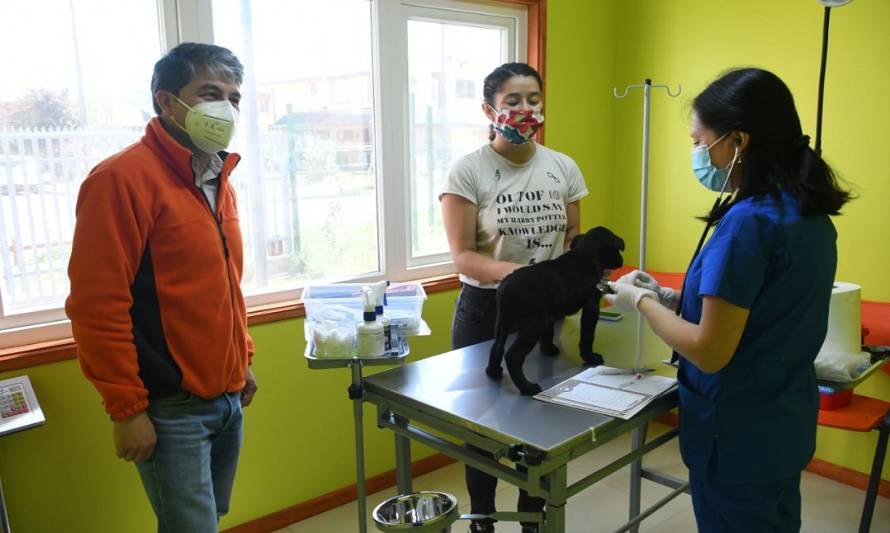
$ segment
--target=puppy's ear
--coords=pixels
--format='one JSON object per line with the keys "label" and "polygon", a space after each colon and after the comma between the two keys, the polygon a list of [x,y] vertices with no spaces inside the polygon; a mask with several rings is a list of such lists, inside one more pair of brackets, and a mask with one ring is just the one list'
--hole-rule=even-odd
{"label": "puppy's ear", "polygon": [[578,234],[571,240],[570,247],[571,250],[576,250],[577,246],[584,234]]}
{"label": "puppy's ear", "polygon": [[616,236],[616,240],[618,249],[621,251],[625,251],[625,244],[624,240],[619,237]]}

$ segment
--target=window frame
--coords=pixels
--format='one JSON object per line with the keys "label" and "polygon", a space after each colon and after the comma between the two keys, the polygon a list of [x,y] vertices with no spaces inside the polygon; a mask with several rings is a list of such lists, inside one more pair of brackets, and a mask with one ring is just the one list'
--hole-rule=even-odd
{"label": "window frame", "polygon": [[[544,76],[546,0],[368,0],[372,3],[372,69],[374,93],[378,236],[379,270],[362,275],[326,280],[332,282],[350,281],[359,282],[386,279],[397,281],[426,279],[435,290],[447,290],[456,286],[456,271],[448,253],[411,260],[411,183],[408,136],[410,130],[408,108],[407,20],[424,20],[419,14],[440,14],[425,20],[471,23],[474,16],[514,18],[515,24],[512,60],[527,61]],[[6,368],[10,357],[30,346],[59,346],[71,357],[71,328],[62,306],[5,315],[0,294],[0,372]],[[157,0],[159,36],[163,53],[183,41],[213,42],[211,0]],[[303,287],[295,286],[271,291],[251,292],[245,298],[252,324],[305,315],[299,299]],[[390,31],[398,31],[402,39],[393,44]],[[386,35],[386,43],[381,43],[381,35]],[[538,134],[539,141],[543,141],[543,131]]]}
{"label": "window frame", "polygon": [[[384,259],[383,270],[391,280],[406,280],[455,273],[449,252],[417,259],[411,257],[412,237],[411,217],[412,191],[410,160],[410,135],[407,24],[411,20],[423,20],[437,22],[455,22],[486,27],[503,27],[491,23],[498,19],[514,19],[512,54],[508,51],[508,58],[525,58],[524,50],[527,28],[524,10],[483,3],[469,3],[450,0],[399,0],[377,3],[377,47],[375,57],[379,58],[380,66],[375,70],[378,104],[380,112],[377,134],[381,142],[378,179],[379,192],[391,200],[387,205],[381,197],[378,205],[384,205],[378,213]],[[380,50],[379,35],[386,35],[394,42],[389,48]],[[395,176],[399,178],[381,181],[380,176]],[[380,79],[379,72],[388,73]]]}

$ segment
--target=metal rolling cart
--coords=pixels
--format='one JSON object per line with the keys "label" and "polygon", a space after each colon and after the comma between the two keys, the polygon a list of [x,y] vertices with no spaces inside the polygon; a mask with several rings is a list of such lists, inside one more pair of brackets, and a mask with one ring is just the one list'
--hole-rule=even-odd
{"label": "metal rolling cart", "polygon": [[356,473],[358,516],[358,532],[363,533],[367,532],[366,516],[366,495],[363,442],[363,417],[362,404],[365,398],[365,387],[362,371],[365,366],[390,366],[404,364],[409,354],[407,338],[399,336],[393,336],[393,350],[386,355],[375,357],[316,357],[315,348],[311,340],[307,342],[306,350],[304,354],[310,369],[317,369],[350,368],[352,380],[347,390],[349,398],[353,403],[356,459]]}

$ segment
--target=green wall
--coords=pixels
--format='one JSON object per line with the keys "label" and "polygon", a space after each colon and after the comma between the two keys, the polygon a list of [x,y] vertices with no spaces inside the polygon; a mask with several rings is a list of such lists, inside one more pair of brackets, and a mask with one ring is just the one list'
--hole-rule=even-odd
{"label": "green wall", "polygon": [[[812,0],[717,2],[702,0],[548,0],[546,144],[577,159],[592,194],[582,202],[582,227],[606,223],[628,240],[627,262],[635,263],[638,231],[641,98],[639,91],[623,101],[612,98],[611,89],[651,78],[657,83],[684,84],[684,95],[674,100],[659,92],[653,97],[649,243],[649,268],[666,271],[682,271],[701,228],[693,217],[707,209],[713,196],[696,184],[689,168],[688,101],[722,70],[735,65],[759,65],[777,72],[793,89],[807,134],[813,130],[822,9]],[[47,426],[0,438],[0,468],[15,532],[153,532],[153,518],[133,466],[114,458],[110,423],[100,407],[98,396],[82,376],[75,360],[28,369],[48,419]],[[222,521],[225,528],[283,509],[354,482],[352,412],[345,392],[350,379],[347,370],[309,371],[303,359],[302,320],[287,321],[250,328],[259,349],[254,367],[261,388],[253,405],[245,411],[245,441],[230,514]],[[884,149],[882,125],[890,119],[890,105],[882,93],[890,78],[885,65],[890,53],[890,37],[883,27],[890,18],[890,2],[861,0],[834,12],[825,115],[824,154],[840,173],[854,184],[861,195],[838,219],[840,261],[838,278],[861,283],[866,299],[890,301],[890,286],[884,280],[890,248],[885,247],[888,224],[881,210],[889,192],[890,150]],[[874,447],[874,435],[820,429],[817,457],[866,472]],[[412,360],[448,350],[454,291],[430,296],[423,311],[434,335],[412,340]],[[393,468],[392,434],[375,428],[372,409],[365,409],[367,475],[371,476]],[[857,391],[890,400],[890,377],[880,373]],[[417,448],[415,459],[430,453]]]}

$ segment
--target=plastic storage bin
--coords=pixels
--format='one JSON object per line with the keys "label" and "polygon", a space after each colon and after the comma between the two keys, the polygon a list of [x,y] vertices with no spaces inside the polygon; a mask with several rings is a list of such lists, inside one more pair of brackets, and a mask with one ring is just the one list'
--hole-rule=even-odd
{"label": "plastic storage bin", "polygon": [[833,391],[820,386],[819,388],[820,410],[835,410],[850,404],[853,396],[853,389],[849,389],[840,391]]}
{"label": "plastic storage bin", "polygon": [[[307,340],[311,339],[309,333],[312,322],[333,322],[353,326],[362,319],[363,307],[361,288],[368,284],[356,283],[344,283],[342,284],[309,286],[304,289],[302,299],[306,309],[307,325]],[[416,334],[422,323],[422,308],[427,296],[421,284],[416,282],[392,283],[386,290],[386,305],[383,313],[390,319],[394,334],[405,335]]]}

